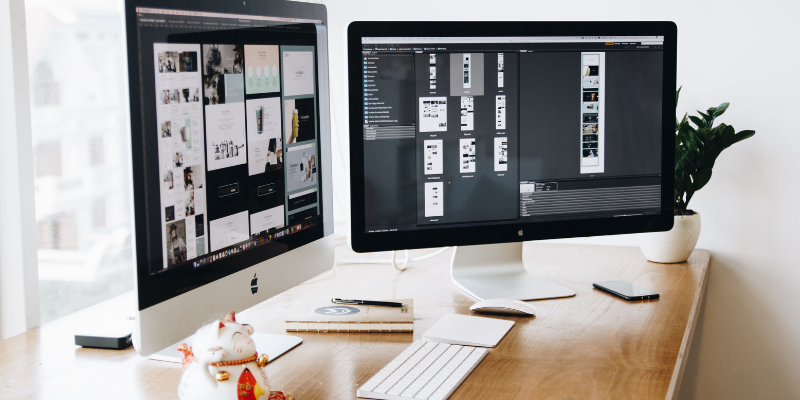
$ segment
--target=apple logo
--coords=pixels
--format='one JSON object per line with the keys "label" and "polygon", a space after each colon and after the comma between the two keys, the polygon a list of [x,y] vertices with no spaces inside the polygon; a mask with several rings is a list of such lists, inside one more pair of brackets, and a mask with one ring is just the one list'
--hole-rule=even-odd
{"label": "apple logo", "polygon": [[256,273],[255,275],[254,273],[254,277],[251,281],[251,290],[252,294],[256,294],[258,290]]}
{"label": "apple logo", "polygon": [[521,228],[518,232],[518,236],[522,237],[523,235],[523,231]]}

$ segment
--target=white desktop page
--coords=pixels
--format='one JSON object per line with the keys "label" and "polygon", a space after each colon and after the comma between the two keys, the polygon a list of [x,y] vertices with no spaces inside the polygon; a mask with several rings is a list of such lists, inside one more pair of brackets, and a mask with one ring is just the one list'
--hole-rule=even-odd
{"label": "white desktop page", "polygon": [[245,114],[245,102],[240,102],[230,103],[206,106],[207,136],[208,144],[207,148],[208,170],[212,171],[237,165],[245,164],[247,162],[246,151]]}
{"label": "white desktop page", "polygon": [[496,98],[496,129],[506,129],[506,95],[497,95]]}
{"label": "white desktop page", "polygon": [[244,211],[239,213],[218,219],[209,222],[210,236],[210,251],[216,251],[221,249],[249,239],[248,212]]}
{"label": "white desktop page", "polygon": [[581,57],[581,92],[580,96],[581,110],[580,133],[581,137],[580,158],[580,173],[585,174],[604,173],[604,111],[605,89],[605,52],[582,52]]}
{"label": "white desktop page", "polygon": [[202,107],[202,79],[199,64],[201,48],[199,44],[178,44],[154,43],[154,60],[157,126],[151,128],[158,139],[161,218],[163,229],[163,268],[168,268],[179,263],[205,253],[206,231],[205,216],[205,167]]}
{"label": "white desktop page", "polygon": [[255,213],[250,215],[250,234],[255,235],[261,232],[264,232],[274,228],[280,228],[284,227],[284,206],[281,205],[270,209]]}
{"label": "white desktop page", "polygon": [[461,96],[461,108],[460,112],[461,118],[461,131],[472,131],[474,128],[474,97],[470,96]]}
{"label": "white desktop page", "polygon": [[498,88],[500,88],[504,87],[504,53],[498,53]]}
{"label": "white desktop page", "polygon": [[250,177],[264,172],[267,165],[273,166],[278,164],[279,160],[278,155],[282,148],[280,106],[280,97],[249,100],[246,101],[247,123],[247,147],[248,169]]}
{"label": "white desktop page", "polygon": [[444,215],[443,208],[443,182],[429,182],[425,184],[425,217],[438,217]]}
{"label": "white desktop page", "polygon": [[425,148],[424,151],[424,175],[435,175],[443,173],[443,140],[425,140],[424,143]]}
{"label": "white desktop page", "polygon": [[420,97],[419,112],[419,126],[420,132],[442,132],[447,131],[447,97]]}
{"label": "white desktop page", "polygon": [[459,171],[462,173],[471,173],[475,172],[476,162],[476,150],[475,139],[471,138],[465,139],[460,139],[460,148]]}
{"label": "white desktop page", "polygon": [[282,55],[284,74],[283,82],[284,90],[283,96],[311,95],[315,93],[314,88],[314,56],[312,51],[283,51]]}
{"label": "white desktop page", "polygon": [[494,171],[507,171],[508,167],[508,158],[507,137],[494,137]]}

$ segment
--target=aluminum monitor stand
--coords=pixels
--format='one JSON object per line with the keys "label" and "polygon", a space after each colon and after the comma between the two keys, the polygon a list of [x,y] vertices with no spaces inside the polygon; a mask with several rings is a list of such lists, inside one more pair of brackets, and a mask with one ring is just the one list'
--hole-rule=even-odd
{"label": "aluminum monitor stand", "polygon": [[498,298],[505,298],[521,300],[536,300],[569,297],[576,295],[576,291],[536,277],[528,273],[523,266],[522,255],[523,242],[511,243],[469,246],[461,246],[455,249],[451,261],[451,279],[456,286],[478,300]]}

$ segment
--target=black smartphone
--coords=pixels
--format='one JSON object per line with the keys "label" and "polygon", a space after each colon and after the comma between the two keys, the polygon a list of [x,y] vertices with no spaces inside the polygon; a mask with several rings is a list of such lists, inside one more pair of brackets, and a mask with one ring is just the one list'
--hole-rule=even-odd
{"label": "black smartphone", "polygon": [[596,288],[620,297],[627,300],[636,300],[655,299],[659,298],[659,294],[643,288],[624,281],[607,281],[603,282],[597,282],[592,284]]}

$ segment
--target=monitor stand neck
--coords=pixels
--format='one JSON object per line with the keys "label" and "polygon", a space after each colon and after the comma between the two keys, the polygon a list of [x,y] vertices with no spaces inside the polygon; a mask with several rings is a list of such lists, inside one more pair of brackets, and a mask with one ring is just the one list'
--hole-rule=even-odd
{"label": "monitor stand neck", "polygon": [[523,242],[511,243],[469,246],[460,246],[454,250],[451,262],[451,279],[456,286],[478,300],[483,300],[497,298],[505,298],[521,300],[536,300],[569,297],[576,295],[576,291],[536,277],[528,273],[523,266],[522,253]]}

